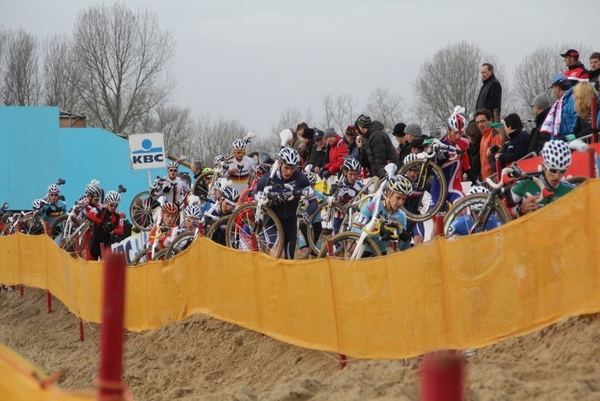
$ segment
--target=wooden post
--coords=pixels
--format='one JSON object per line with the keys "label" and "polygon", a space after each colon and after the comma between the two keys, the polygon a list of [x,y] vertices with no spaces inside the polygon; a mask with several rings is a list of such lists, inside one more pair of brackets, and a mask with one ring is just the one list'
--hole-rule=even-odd
{"label": "wooden post", "polygon": [[51,292],[47,290],[47,312],[48,314],[52,313],[52,296]]}
{"label": "wooden post", "polygon": [[437,353],[435,354],[429,354],[424,357],[421,372],[421,401],[463,401],[463,382],[464,356],[459,353]]}

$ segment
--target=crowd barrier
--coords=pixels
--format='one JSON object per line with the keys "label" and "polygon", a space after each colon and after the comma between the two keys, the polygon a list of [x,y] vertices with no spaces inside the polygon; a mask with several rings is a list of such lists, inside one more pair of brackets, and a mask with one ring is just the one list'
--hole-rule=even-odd
{"label": "crowd barrier", "polygon": [[[600,311],[600,251],[597,243],[600,238],[600,179],[593,179],[583,184],[570,194],[535,213],[523,217],[493,231],[455,239],[438,238],[414,249],[384,257],[350,262],[333,259],[290,261],[271,258],[263,254],[232,250],[200,238],[185,252],[166,262],[152,262],[127,269],[125,326],[132,331],[150,330],[201,313],[262,333],[290,344],[362,358],[407,358],[442,349],[470,349],[489,345],[507,337],[529,333],[567,317]],[[102,263],[73,259],[45,236],[19,235],[0,237],[0,282],[46,289],[63,302],[70,311],[85,321],[100,322]]]}

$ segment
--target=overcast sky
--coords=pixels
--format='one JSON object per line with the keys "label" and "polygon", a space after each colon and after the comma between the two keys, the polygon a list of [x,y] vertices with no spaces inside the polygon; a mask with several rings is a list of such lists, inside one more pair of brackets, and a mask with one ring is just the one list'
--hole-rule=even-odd
{"label": "overcast sky", "polygon": [[[522,58],[543,44],[582,43],[600,52],[597,25],[600,13],[600,0],[580,0],[575,3],[556,0],[505,0],[501,1],[447,0],[390,0],[368,1],[352,0],[292,1],[250,0],[244,1],[218,0],[212,1],[190,0],[126,0],[125,4],[131,9],[146,7],[158,16],[161,28],[171,31],[177,44],[175,66],[177,90],[173,100],[178,106],[191,108],[195,116],[206,115],[239,120],[250,132],[269,133],[287,107],[295,107],[303,112],[310,109],[318,123],[322,115],[322,96],[351,93],[361,109],[369,96],[378,86],[400,94],[409,106],[412,99],[412,86],[425,59],[449,44],[464,40],[480,46],[483,51],[495,54],[510,74]],[[59,32],[71,34],[78,11],[100,2],[88,0],[4,0],[0,10],[0,24],[11,29],[20,27],[42,39]]]}

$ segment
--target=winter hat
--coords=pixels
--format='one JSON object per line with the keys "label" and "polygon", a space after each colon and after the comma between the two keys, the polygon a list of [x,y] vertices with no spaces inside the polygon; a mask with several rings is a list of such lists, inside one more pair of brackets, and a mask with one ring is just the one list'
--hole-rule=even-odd
{"label": "winter hat", "polygon": [[396,137],[403,137],[405,136],[405,132],[406,124],[402,123],[399,123],[395,125],[393,130],[392,135]]}
{"label": "winter hat", "polygon": [[370,117],[366,115],[360,115],[356,121],[354,126],[357,130],[359,127],[368,128],[371,126],[372,122]]}
{"label": "winter hat", "polygon": [[567,78],[564,74],[560,73],[553,76],[551,83],[548,87],[548,89],[549,89],[556,85],[556,86],[563,87],[560,85],[568,84],[568,82]]}
{"label": "winter hat", "polygon": [[417,124],[413,124],[408,124],[405,128],[404,130],[405,134],[409,134],[415,137],[421,137],[422,135],[421,127]]}
{"label": "winter hat", "polygon": [[314,129],[307,127],[306,129],[305,127],[302,137],[308,139],[313,139],[313,137],[315,133]]}
{"label": "winter hat", "polygon": [[335,132],[335,129],[330,127],[331,128],[326,128],[324,135],[325,138],[330,137],[334,137],[339,135]]}
{"label": "winter hat", "polygon": [[533,99],[532,106],[533,106],[541,110],[545,110],[551,106],[551,102],[550,98],[546,92],[543,92],[539,94]]}
{"label": "winter hat", "polygon": [[314,140],[321,139],[325,138],[324,137],[324,132],[321,130],[317,130],[314,135]]}
{"label": "winter hat", "polygon": [[345,132],[346,135],[355,137],[359,135],[358,134],[354,126],[349,124]]}

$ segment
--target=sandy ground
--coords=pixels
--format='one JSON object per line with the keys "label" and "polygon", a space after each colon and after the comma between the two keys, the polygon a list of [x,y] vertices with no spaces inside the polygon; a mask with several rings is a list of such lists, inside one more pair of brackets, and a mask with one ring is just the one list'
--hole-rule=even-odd
{"label": "sandy ground", "polygon": [[[420,359],[416,358],[408,361],[380,360],[351,361],[344,370],[340,370],[335,355],[288,345],[254,332],[201,315],[197,315],[154,331],[126,334],[124,378],[136,400],[273,400],[290,401],[313,400],[417,400]],[[467,397],[471,400],[600,400],[600,315],[587,315],[566,320],[528,336],[510,339],[480,350],[477,355],[468,358],[466,371]],[[18,291],[0,293],[0,341],[20,353],[47,373],[64,370],[58,385],[71,389],[91,389],[97,374],[99,326],[85,323],[85,342],[79,342],[79,320],[54,298],[52,314],[46,314],[45,291],[27,288],[24,297],[20,299]]]}

